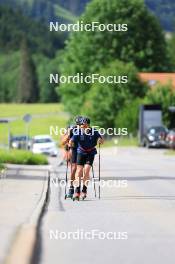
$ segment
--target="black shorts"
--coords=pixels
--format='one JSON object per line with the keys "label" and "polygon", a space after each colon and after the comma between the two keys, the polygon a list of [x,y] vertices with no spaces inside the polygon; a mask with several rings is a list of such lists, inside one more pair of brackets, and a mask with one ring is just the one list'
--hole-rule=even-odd
{"label": "black shorts", "polygon": [[94,159],[95,155],[93,154],[82,154],[78,153],[77,156],[77,165],[85,166],[84,165],[86,164],[92,166],[93,164]]}
{"label": "black shorts", "polygon": [[71,163],[74,163],[72,164],[77,163],[77,149],[71,149],[72,154],[71,157]]}

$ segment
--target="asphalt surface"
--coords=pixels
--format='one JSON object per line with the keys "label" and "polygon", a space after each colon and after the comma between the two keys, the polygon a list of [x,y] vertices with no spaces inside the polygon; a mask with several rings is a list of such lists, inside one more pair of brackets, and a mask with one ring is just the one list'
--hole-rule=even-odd
{"label": "asphalt surface", "polygon": [[[39,202],[42,196],[44,185],[47,179],[48,172],[46,167],[27,166],[17,165],[10,166],[7,174],[0,178],[0,241],[0,263],[3,263],[4,259],[8,255],[14,240],[16,239],[17,232],[21,226],[29,221]],[[30,169],[26,168],[30,167]]]}
{"label": "asphalt surface", "polygon": [[[89,187],[87,200],[78,202],[74,202],[71,200],[64,200],[64,190],[56,180],[65,178],[65,166],[57,167],[58,159],[52,159],[53,170],[50,188],[50,197],[47,210],[43,219],[41,229],[41,236],[40,263],[45,264],[70,263],[74,264],[87,263],[96,264],[101,263],[148,264],[174,264],[175,254],[174,246],[175,244],[175,157],[164,155],[164,150],[135,148],[124,148],[112,149],[102,149],[101,156],[101,168],[102,180],[105,180],[105,187],[101,187],[101,199],[95,198],[94,195],[93,186]],[[95,165],[95,175],[98,176],[98,158],[96,158]],[[98,190],[98,183],[95,184]]]}

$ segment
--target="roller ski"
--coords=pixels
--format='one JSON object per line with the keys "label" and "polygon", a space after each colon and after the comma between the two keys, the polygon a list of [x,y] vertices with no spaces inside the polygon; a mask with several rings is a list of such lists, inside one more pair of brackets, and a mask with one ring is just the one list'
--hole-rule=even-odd
{"label": "roller ski", "polygon": [[70,187],[68,194],[65,194],[65,199],[73,199],[74,193],[74,188],[75,187],[71,186]]}
{"label": "roller ski", "polygon": [[87,196],[87,187],[84,185],[82,190],[81,197],[82,200],[85,200]]}
{"label": "roller ski", "polygon": [[80,193],[76,193],[73,197],[73,201],[80,201]]}
{"label": "roller ski", "polygon": [[80,199],[80,187],[77,187],[75,193],[73,197],[73,201],[79,201]]}
{"label": "roller ski", "polygon": [[86,200],[87,194],[86,192],[82,192],[81,194],[81,198],[84,202],[85,198]]}

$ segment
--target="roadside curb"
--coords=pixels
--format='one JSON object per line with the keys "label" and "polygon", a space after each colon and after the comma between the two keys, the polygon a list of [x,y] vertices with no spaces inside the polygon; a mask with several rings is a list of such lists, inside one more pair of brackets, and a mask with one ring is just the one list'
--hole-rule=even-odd
{"label": "roadside curb", "polygon": [[50,179],[50,170],[48,170],[48,176],[46,176],[46,178],[40,200],[39,201],[33,213],[27,222],[20,226],[17,231],[11,246],[9,253],[4,262],[4,264],[15,264],[13,263],[22,264],[31,264],[31,262],[33,255],[37,239],[38,230],[40,226],[41,219],[45,210],[47,204],[49,191]]}

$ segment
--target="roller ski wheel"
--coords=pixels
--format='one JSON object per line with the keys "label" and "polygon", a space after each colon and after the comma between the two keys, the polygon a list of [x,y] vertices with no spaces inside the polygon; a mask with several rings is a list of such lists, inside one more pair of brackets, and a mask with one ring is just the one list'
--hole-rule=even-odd
{"label": "roller ski wheel", "polygon": [[66,193],[65,199],[73,199],[74,193],[74,188],[72,187],[71,186],[67,195]]}
{"label": "roller ski wheel", "polygon": [[74,201],[80,201],[80,193],[79,195],[78,193],[74,195],[72,199]]}
{"label": "roller ski wheel", "polygon": [[87,195],[87,193],[82,193],[81,195],[81,199],[84,201],[86,199]]}
{"label": "roller ski wheel", "polygon": [[73,199],[73,194],[67,194],[66,197],[66,199]]}

